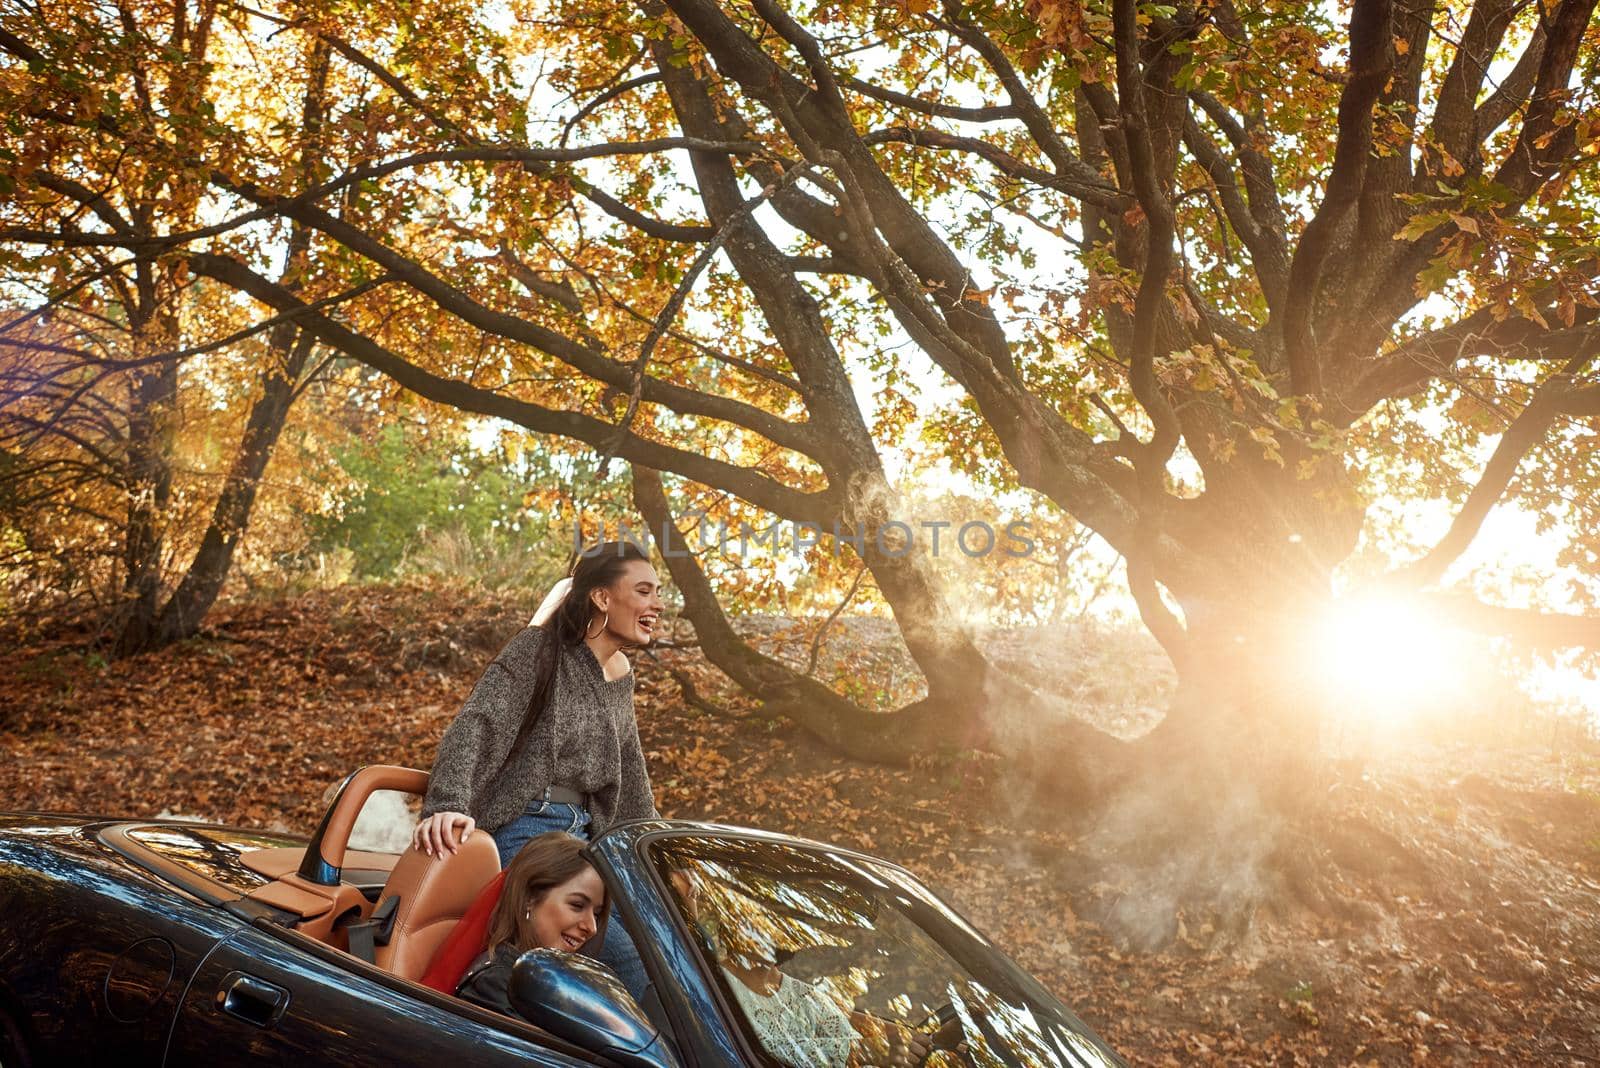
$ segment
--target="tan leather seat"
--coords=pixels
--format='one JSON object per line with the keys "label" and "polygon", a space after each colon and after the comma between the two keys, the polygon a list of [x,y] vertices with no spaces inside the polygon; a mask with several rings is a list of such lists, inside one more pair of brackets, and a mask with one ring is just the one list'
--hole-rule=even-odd
{"label": "tan leather seat", "polygon": [[379,909],[388,898],[399,896],[389,944],[377,946],[374,955],[377,966],[405,979],[418,980],[424,973],[438,948],[484,887],[500,870],[498,852],[491,836],[482,830],[474,832],[456,853],[435,858],[410,847],[397,862],[380,898]]}

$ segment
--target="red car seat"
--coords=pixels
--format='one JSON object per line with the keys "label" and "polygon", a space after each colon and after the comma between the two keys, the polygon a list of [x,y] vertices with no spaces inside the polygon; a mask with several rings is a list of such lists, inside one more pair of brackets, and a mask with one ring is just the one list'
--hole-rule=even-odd
{"label": "red car seat", "polygon": [[505,872],[501,871],[486,884],[438,947],[420,980],[422,984],[440,992],[453,995],[469,965],[485,948],[489,923],[505,883]]}

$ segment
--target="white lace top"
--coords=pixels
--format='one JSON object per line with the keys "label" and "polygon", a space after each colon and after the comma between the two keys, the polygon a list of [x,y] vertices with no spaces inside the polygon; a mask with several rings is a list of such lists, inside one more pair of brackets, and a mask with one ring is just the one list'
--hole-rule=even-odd
{"label": "white lace top", "polygon": [[783,973],[779,987],[770,996],[755,992],[724,967],[730,988],[767,1052],[786,1064],[801,1068],[846,1068],[851,1046],[857,1035],[847,1014],[826,994],[812,985]]}

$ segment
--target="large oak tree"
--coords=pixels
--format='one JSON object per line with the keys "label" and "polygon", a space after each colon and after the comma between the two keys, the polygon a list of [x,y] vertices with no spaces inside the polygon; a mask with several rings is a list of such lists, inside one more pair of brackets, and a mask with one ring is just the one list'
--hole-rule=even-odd
{"label": "large oak tree", "polygon": [[[1303,794],[1317,696],[1301,684],[1311,620],[1386,492],[1450,502],[1455,516],[1444,537],[1388,576],[1400,588],[1434,592],[1498,503],[1512,499],[1575,532],[1570,561],[1593,574],[1594,431],[1600,414],[1596,173],[1600,47],[1591,0],[1360,0],[1336,8],[1274,3],[828,3],[465,4],[185,3],[56,1],[10,10],[0,31],[14,148],[6,162],[9,269],[25,273],[41,250],[83,249],[182,269],[429,399],[580,443],[633,465],[636,502],[669,544],[690,544],[672,521],[691,502],[815,526],[852,540],[927,679],[928,697],[889,715],[868,716],[834,691],[741,643],[723,615],[711,561],[673,553],[667,560],[709,658],[761,699],[847,751],[884,759],[975,744],[1048,753],[1059,778],[1088,791],[1184,769],[1249,769],[1273,797]],[[903,501],[886,462],[916,418],[959,471],[1067,514],[1120,552],[1143,619],[1177,666],[1181,692],[1161,728],[1135,743],[1025,713],[1034,697],[995,670],[952,614],[926,531],[906,547],[876,536]],[[229,35],[204,58],[211,88],[178,111],[144,112],[123,88],[172,57],[137,26],[203,16]],[[152,159],[174,180],[204,185],[204,211],[158,231],[125,232],[99,206],[151,181]],[[1594,646],[1595,620],[1494,607],[1451,595],[1463,623],[1556,646]],[[328,129],[309,172],[287,85],[313,46],[330,54]],[[305,269],[286,281],[280,255],[293,234],[305,235]],[[918,387],[956,402],[915,410]]]}

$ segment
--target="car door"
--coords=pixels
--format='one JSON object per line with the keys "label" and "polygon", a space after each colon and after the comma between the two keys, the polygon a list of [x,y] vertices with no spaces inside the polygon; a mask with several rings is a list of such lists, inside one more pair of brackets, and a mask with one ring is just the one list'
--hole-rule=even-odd
{"label": "car door", "polygon": [[92,826],[68,817],[0,816],[0,1017],[10,1017],[11,1042],[0,1034],[0,1062],[40,1065],[83,1064],[91,1052],[102,1063],[139,1068],[156,1068],[161,1064],[169,1028],[185,985],[206,955],[239,924],[239,919],[150,878],[146,871],[92,842]]}
{"label": "car door", "polygon": [[[657,820],[632,822],[609,830],[590,849],[604,875],[621,883],[618,909],[646,934],[635,936],[652,976],[670,975],[667,1008],[677,1026],[679,1047],[697,1051],[700,1064],[784,1064],[804,1068],[901,1062],[903,1052],[934,1043],[939,1064],[980,1063],[1025,1068],[1115,1068],[1125,1063],[1056,998],[907,871],[893,864],[837,847],[753,830]],[[776,1010],[772,989],[761,994],[729,968],[729,962],[778,974],[790,995]]]}
{"label": "car door", "polygon": [[301,935],[259,921],[236,932],[213,949],[193,977],[179,1007],[164,1063],[172,1068],[238,1062],[350,1068],[412,1065],[537,1066],[579,1066],[605,1063],[527,1025],[399,979]]}

